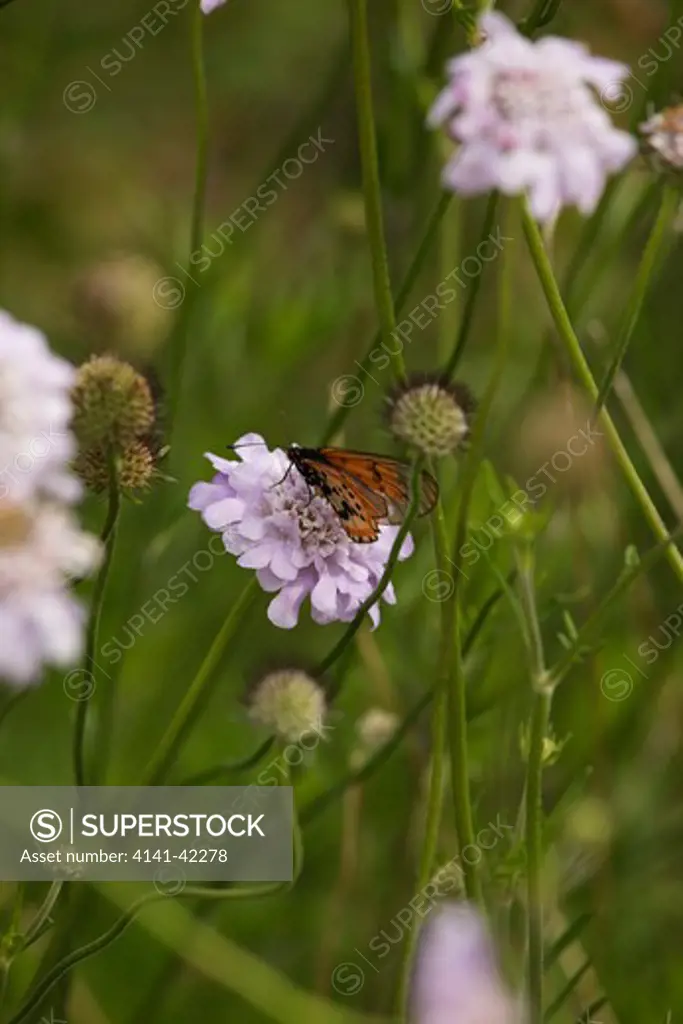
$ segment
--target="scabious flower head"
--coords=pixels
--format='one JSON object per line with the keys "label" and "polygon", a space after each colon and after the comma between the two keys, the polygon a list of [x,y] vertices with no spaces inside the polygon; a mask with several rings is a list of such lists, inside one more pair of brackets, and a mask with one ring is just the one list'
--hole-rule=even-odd
{"label": "scabious flower head", "polygon": [[522,1022],[519,1006],[508,991],[499,973],[490,937],[479,913],[468,905],[452,903],[433,913],[422,930],[412,988],[411,1009],[411,1024],[518,1024]]}
{"label": "scabious flower head", "polygon": [[270,673],[260,680],[248,696],[249,714],[253,721],[270,729],[287,742],[297,743],[312,733],[320,734],[326,713],[326,703],[324,693],[319,684],[301,669],[286,669]]}
{"label": "scabious flower head", "polygon": [[0,648],[0,678],[16,686],[23,686],[36,681],[44,664],[67,666],[74,663],[81,654],[84,611],[67,589],[68,578],[87,575],[100,559],[100,546],[96,538],[81,532],[69,509],[47,502],[27,502],[20,505],[0,500],[0,633],[2,637]]}
{"label": "scabious flower head", "polygon": [[208,14],[222,5],[227,1],[225,0],[201,0],[201,9],[204,14]]}
{"label": "scabious flower head", "polygon": [[636,152],[636,142],[628,133],[616,129],[597,97],[627,76],[628,68],[618,62],[591,56],[584,45],[550,35],[533,43],[521,35],[504,15],[490,11],[479,20],[485,41],[475,50],[452,60],[448,65],[450,82],[437,99],[429,115],[429,126],[445,125],[450,136],[461,145],[442,174],[445,186],[464,194],[475,194],[497,189],[508,195],[528,193],[534,218],[542,222],[552,221],[564,205],[574,205],[585,215],[592,213],[601,195],[609,173],[620,170]]}
{"label": "scabious flower head", "polygon": [[461,448],[468,438],[471,418],[476,404],[470,390],[463,384],[456,382],[450,383],[439,378],[422,375],[415,375],[398,387],[389,397],[389,426],[396,437],[418,449],[427,456],[442,457]]}
{"label": "scabious flower head", "polygon": [[105,443],[125,445],[149,432],[154,422],[154,402],[148,382],[131,365],[112,356],[94,356],[79,368],[73,392],[75,410],[73,422],[74,430],[83,448]]}
{"label": "scabious flower head", "polygon": [[44,335],[36,328],[19,322],[0,309],[0,497],[21,502],[40,493],[69,501],[75,500],[81,494],[78,483],[68,466],[76,448],[68,427],[72,412],[70,393],[76,370],[67,362],[51,353]]}
{"label": "scabious flower head", "polygon": [[[237,556],[240,567],[255,569],[262,589],[277,594],[268,607],[268,618],[277,626],[288,629],[295,627],[303,601],[310,597],[312,619],[319,624],[352,620],[360,605],[368,598],[381,579],[398,527],[382,526],[377,542],[356,545],[347,536],[336,514],[326,499],[314,495],[282,449],[268,450],[261,436],[249,433],[237,441],[239,460],[229,460],[207,453],[207,457],[217,472],[212,481],[195,484],[189,495],[189,507],[200,511],[207,526],[221,533],[227,552]],[[399,558],[408,558],[413,550],[412,538],[406,537]],[[374,625],[379,623],[380,609],[376,603],[369,611]],[[382,595],[387,602],[396,603],[391,583]]]}
{"label": "scabious flower head", "polygon": [[654,114],[644,123],[639,126],[640,131],[647,154],[654,158],[660,169],[680,179],[681,172],[683,172],[683,104],[668,107]]}
{"label": "scabious flower head", "polygon": [[[155,455],[151,446],[145,441],[132,441],[120,449],[113,457],[114,470],[119,488],[128,495],[143,491],[149,487],[156,473]],[[104,493],[109,489],[112,466],[105,444],[82,450],[75,460],[74,467],[89,489],[98,494]]]}
{"label": "scabious flower head", "polygon": [[98,494],[109,489],[111,476],[115,475],[117,485],[124,493],[135,494],[147,489],[157,472],[157,462],[164,452],[157,423],[155,402],[149,381],[128,363],[113,356],[95,356],[79,368],[73,392],[75,411],[73,423],[80,447],[73,467],[89,488]]}

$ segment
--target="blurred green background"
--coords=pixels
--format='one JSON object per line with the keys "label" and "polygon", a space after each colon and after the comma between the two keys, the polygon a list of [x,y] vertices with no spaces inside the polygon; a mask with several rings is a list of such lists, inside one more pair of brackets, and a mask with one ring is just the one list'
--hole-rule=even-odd
{"label": "blurred green background", "polygon": [[[261,432],[271,446],[318,443],[334,403],[329,389],[361,359],[376,327],[362,200],[344,5],[232,0],[204,23],[211,124],[206,239],[317,130],[334,142],[211,264],[189,310],[164,310],[153,298],[154,283],[187,261],[195,147],[188,5],[168,16],[168,25],[135,48],[125,37],[152,8],[144,2],[85,4],[58,0],[16,0],[0,13],[0,307],[44,330],[56,350],[78,364],[93,353],[114,351],[165,381],[167,339],[185,311],[189,342],[177,423],[163,481],[138,504],[126,503],[101,629],[101,641],[130,648],[116,665],[116,721],[108,781],[135,784],[222,622],[251,575],[227,555],[197,574],[186,596],[132,640],[129,618],[207,545],[211,535],[184,505],[190,484],[211,474],[202,452],[218,452],[247,430]],[[578,939],[548,970],[550,999],[587,959],[591,964],[555,1020],[576,1021],[593,1000],[608,996],[596,1021],[675,1022],[683,1011],[683,926],[680,627],[662,625],[683,599],[672,573],[661,561],[620,603],[599,646],[559,689],[553,712],[554,733],[566,745],[546,774],[548,946],[571,922],[587,914]],[[305,872],[293,891],[275,898],[221,905],[182,904],[214,929],[345,1010],[390,1013],[405,945],[394,921],[414,893],[430,747],[428,713],[369,782],[349,789],[304,828]],[[386,229],[394,287],[402,277],[438,197],[442,142],[423,127],[426,110],[441,83],[443,58],[465,44],[455,22],[416,0],[372,0],[371,13],[376,110]],[[579,395],[573,394],[516,218],[504,222],[514,282],[512,353],[486,435],[487,460],[473,511],[473,542],[488,545],[482,526],[497,504],[491,478],[512,474],[521,486],[588,417]],[[550,660],[559,657],[566,612],[580,625],[618,576],[629,544],[644,552],[653,540],[607,451],[598,445],[547,493],[548,524],[538,541],[539,599]],[[428,523],[416,526],[417,553],[396,571],[397,606],[386,610],[377,633],[362,632],[331,720],[335,730],[298,775],[297,800],[302,808],[349,771],[359,715],[375,706],[404,715],[434,680],[440,606],[424,594],[433,559]],[[33,1020],[64,1017],[71,1024],[221,1021],[260,1024],[268,1017],[135,922],[122,938],[75,973],[68,992],[49,997]],[[571,274],[571,309],[587,354],[598,373],[606,366],[661,189],[644,162],[636,163],[615,185],[588,234],[577,215],[564,214],[552,245],[560,276]],[[520,732],[531,698],[519,626],[507,601],[497,603],[467,663],[472,708],[471,771],[477,825],[516,822],[523,784]],[[683,309],[681,247],[672,230],[666,259],[652,286],[624,368],[646,421],[614,398],[612,408],[637,467],[670,526],[681,517],[680,488],[666,491],[642,448],[648,420],[675,474],[683,468],[680,332]],[[241,701],[246,685],[274,660],[315,664],[341,635],[341,626],[315,627],[305,610],[295,631],[277,630],[266,619],[267,597],[262,594],[222,662],[209,701],[172,769],[171,781],[247,755],[263,738],[248,721]],[[633,124],[681,89],[681,52],[661,38],[667,24],[683,18],[683,4],[638,0],[566,0],[552,28],[636,69],[617,120]],[[0,731],[0,777],[5,784],[70,783],[74,706],[55,672],[11,713]],[[481,861],[497,934],[516,974],[523,862],[513,842],[504,837]],[[477,246],[485,203],[453,201],[406,308],[411,309]],[[481,395],[495,345],[498,263],[487,267],[460,377]],[[343,443],[366,450],[396,451],[381,419],[390,371],[369,380],[343,431]],[[434,369],[453,346],[465,292],[405,349],[410,369]],[[506,536],[479,558],[463,591],[468,624],[511,567],[511,540]],[[335,992],[330,975],[342,961],[358,964],[383,928],[396,940],[355,993]],[[109,899],[91,891],[68,926],[67,949],[99,934],[116,916]],[[40,943],[14,965],[8,998],[15,1007],[41,956]],[[446,863],[457,849],[448,797],[440,847]],[[447,510],[459,483],[455,460],[441,469]],[[105,505],[93,497],[83,507],[86,525],[99,532]],[[637,650],[651,636],[664,648],[650,665]],[[605,672],[629,672],[624,691],[604,686]],[[532,0],[500,5],[516,20],[527,14]],[[12,907],[13,885],[0,885],[2,920]],[[650,76],[636,62],[654,48],[658,72]],[[37,904],[45,887],[33,886],[26,897]],[[188,917],[184,940],[192,950],[194,932]]]}

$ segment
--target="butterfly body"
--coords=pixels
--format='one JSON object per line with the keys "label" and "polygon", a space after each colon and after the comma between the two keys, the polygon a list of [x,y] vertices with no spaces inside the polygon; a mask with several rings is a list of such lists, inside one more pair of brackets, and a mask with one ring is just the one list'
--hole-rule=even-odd
{"label": "butterfly body", "polygon": [[[287,456],[311,489],[331,505],[348,537],[356,543],[371,543],[378,539],[381,521],[395,522],[403,519],[410,505],[412,469],[409,464],[391,457],[333,447],[307,448],[291,445],[287,450]],[[432,475],[423,470],[420,483],[421,494],[418,515],[424,515],[431,511],[438,497],[438,486]]]}

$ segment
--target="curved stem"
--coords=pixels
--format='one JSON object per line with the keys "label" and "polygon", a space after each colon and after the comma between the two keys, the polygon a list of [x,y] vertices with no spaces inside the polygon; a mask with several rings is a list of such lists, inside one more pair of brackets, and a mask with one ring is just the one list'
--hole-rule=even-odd
{"label": "curved stem", "polygon": [[213,680],[214,674],[227,645],[233,637],[242,619],[242,616],[254,599],[258,590],[256,579],[254,577],[245,588],[231,609],[229,614],[211,646],[187,691],[170,724],[151,758],[143,775],[142,785],[159,785],[171,764],[188,732],[194,724],[210,694],[210,684]]}
{"label": "curved stem", "polygon": [[[598,388],[566,310],[547,254],[538,227],[525,205],[523,216],[523,223],[529,249],[557,330],[566,348],[574,369],[590,397],[596,402],[599,394]],[[598,421],[603,428],[629,486],[641,508],[656,537],[669,545],[669,532],[629,456],[611,417],[604,407],[600,410]],[[679,581],[683,582],[683,558],[677,546],[667,546],[667,558]]]}
{"label": "curved stem", "polygon": [[620,368],[627,349],[639,320],[648,287],[655,270],[667,229],[671,227],[674,216],[680,200],[679,193],[671,186],[665,186],[658,214],[648,239],[636,277],[612,361],[600,386],[595,405],[595,414],[599,413],[609,394],[616,375]]}
{"label": "curved stem", "polygon": [[395,353],[389,342],[396,325],[387,254],[384,234],[375,126],[372,99],[371,68],[367,18],[367,0],[348,0],[360,153],[365,204],[365,212],[372,268],[375,299],[381,331],[397,379],[405,380],[405,366],[401,350]]}
{"label": "curved stem", "polygon": [[560,6],[562,0],[536,0],[535,7],[529,16],[520,25],[521,30],[525,35],[532,36],[537,30],[546,26],[553,20]]}
{"label": "curved stem", "polygon": [[398,561],[403,544],[418,510],[420,498],[420,480],[424,459],[421,455],[416,460],[412,473],[410,505],[396,536],[382,576],[377,586],[361,605],[341,638],[316,669],[316,675],[323,675],[342,654],[362,624],[367,613],[381,597],[391,581],[393,571]]}
{"label": "curved stem", "polygon": [[[302,825],[307,824],[325,810],[349,788],[365,781],[372,776],[400,745],[404,738],[433,699],[436,688],[434,687],[424,693],[406,715],[390,739],[369,758],[361,768],[353,770],[328,789],[314,798],[301,810],[300,819]],[[496,590],[484,603],[470,629],[463,646],[463,657],[467,656],[475,643],[491,612],[502,596],[502,590]],[[470,717],[474,719],[485,707],[472,713]]]}
{"label": "curved stem", "polygon": [[75,785],[85,786],[85,735],[88,710],[96,689],[96,655],[100,623],[106,586],[113,556],[118,521],[120,512],[121,500],[116,470],[112,460],[109,472],[109,497],[107,514],[101,534],[101,540],[104,546],[104,557],[96,579],[87,629],[84,665],[84,676],[88,686],[88,692],[77,704],[73,744],[73,754]]}
{"label": "curved stem", "polygon": [[[439,227],[452,198],[452,194],[443,192],[426,225],[416,251],[395,297],[395,313],[400,314],[424,265],[425,260],[436,236]],[[342,427],[353,406],[340,404],[326,424],[320,443],[325,446]],[[380,346],[382,339],[381,327],[375,334],[360,364],[360,369],[363,376],[359,377],[360,381],[368,377],[371,363],[370,355]]]}
{"label": "curved stem", "polygon": [[[191,257],[202,245],[208,157],[208,109],[207,90],[203,51],[203,29],[204,17],[199,0],[192,0],[191,21],[191,52],[194,86],[196,118],[196,156],[195,179],[191,219],[188,265],[192,266]],[[168,405],[166,432],[169,443],[172,437],[182,385],[183,371],[189,337],[189,309],[184,308],[187,303],[182,303],[179,315],[180,322],[171,342]]]}
{"label": "curved stem", "polygon": [[[148,905],[169,899],[169,895],[154,891],[144,895],[137,900],[115,921],[113,925],[98,937],[69,954],[61,960],[44,976],[23,1005],[13,1017],[9,1020],[7,1024],[22,1024],[40,1004],[44,998],[74,967],[105,949],[121,936],[139,913]],[[197,898],[221,900],[247,898],[273,894],[291,883],[277,883],[273,886],[259,888],[253,887],[222,889],[215,889],[199,886],[188,886],[172,898]]]}
{"label": "curved stem", "polygon": [[45,899],[25,933],[23,937],[21,949],[25,950],[41,935],[61,892],[64,882],[58,879],[51,884]]}
{"label": "curved stem", "polygon": [[[476,302],[479,294],[483,269],[472,281],[469,288],[458,334],[452,353],[444,369],[443,374],[446,379],[450,379],[453,375],[462,356],[471,329]],[[498,192],[492,192],[488,200],[481,235],[480,244],[488,239],[493,227],[498,201]]]}
{"label": "curved stem", "polygon": [[275,737],[271,736],[262,743],[253,753],[243,760],[229,764],[214,766],[180,781],[175,785],[182,786],[199,786],[207,784],[215,779],[247,771],[258,763],[272,747],[275,742]]}

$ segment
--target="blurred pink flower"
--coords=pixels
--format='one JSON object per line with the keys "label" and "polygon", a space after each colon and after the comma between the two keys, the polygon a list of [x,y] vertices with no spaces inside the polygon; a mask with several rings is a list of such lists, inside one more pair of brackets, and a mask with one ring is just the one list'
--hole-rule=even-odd
{"label": "blurred pink flower", "polygon": [[542,223],[553,219],[564,205],[574,205],[586,216],[593,211],[603,191],[608,173],[620,170],[636,152],[637,142],[628,133],[615,128],[597,96],[629,75],[628,67],[611,60],[591,56],[585,46],[552,35],[533,42],[520,35],[507,17],[494,12],[483,15],[479,23],[485,41],[476,49],[452,60],[446,66],[451,80],[432,106],[428,120],[431,127],[442,125],[460,146],[443,171],[443,185],[467,196],[496,189],[508,195],[528,193],[533,216]]}
{"label": "blurred pink flower", "polygon": [[[218,472],[210,483],[200,482],[191,489],[188,507],[200,511],[207,526],[221,533],[226,550],[237,557],[239,566],[256,570],[258,580],[264,591],[278,593],[268,607],[268,618],[278,627],[289,629],[296,625],[302,603],[309,596],[313,621],[320,624],[352,620],[361,604],[379,583],[398,529],[394,526],[382,526],[377,542],[359,545],[350,541],[328,501],[312,494],[309,487],[281,449],[269,451],[259,434],[247,434],[238,440],[240,461],[227,460],[207,452],[207,457]],[[411,556],[414,545],[409,535],[401,548],[400,559]],[[369,612],[374,626],[378,625],[380,614],[378,602]],[[391,583],[382,596],[389,603],[395,603],[395,594]]]}
{"label": "blurred pink flower", "polygon": [[506,988],[498,969],[490,936],[478,911],[466,904],[452,903],[435,912],[424,927],[420,939],[411,994],[411,1024],[522,1024],[524,1018],[519,1003]]}
{"label": "blurred pink flower", "polygon": [[16,320],[6,312],[0,309],[0,499],[9,498],[14,501],[22,501],[42,493],[71,502],[81,495],[81,487],[69,465],[75,453],[75,441],[68,427],[72,414],[71,390],[75,377],[75,369],[71,364],[51,352],[45,337],[39,329]]}
{"label": "blurred pink flower", "polygon": [[227,1],[225,0],[201,0],[201,9],[204,14],[208,14],[222,5]]}
{"label": "blurred pink flower", "polygon": [[96,538],[81,531],[70,510],[51,503],[28,503],[19,507],[0,499],[0,636],[0,679],[18,687],[37,682],[45,662],[65,667],[73,664],[82,654],[85,611],[67,589],[70,576],[86,576],[100,560],[100,544]]}

